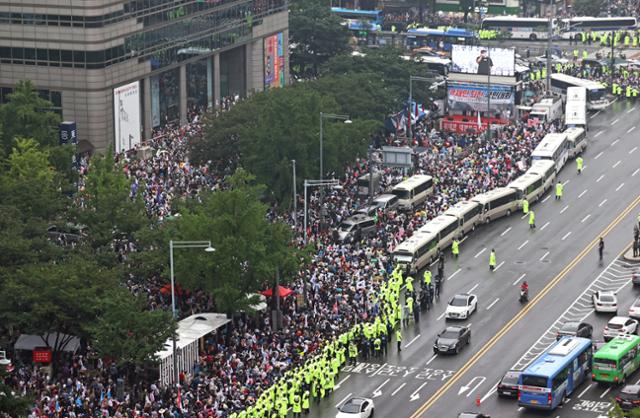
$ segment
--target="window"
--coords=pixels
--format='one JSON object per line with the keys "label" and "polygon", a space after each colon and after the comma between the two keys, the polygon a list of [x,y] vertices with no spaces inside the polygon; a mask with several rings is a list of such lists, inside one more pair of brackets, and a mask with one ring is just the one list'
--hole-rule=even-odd
{"label": "window", "polygon": [[457,229],[457,222],[452,222],[452,223],[443,229],[441,233],[441,238],[446,237]]}
{"label": "window", "polygon": [[464,215],[464,222],[466,222],[470,219],[477,215],[481,212],[481,208],[480,205],[476,205],[478,206],[475,206]]}
{"label": "window", "polygon": [[552,390],[555,390],[554,391],[560,387],[567,379],[569,372],[569,367],[567,366],[562,370],[553,378],[552,383]]}

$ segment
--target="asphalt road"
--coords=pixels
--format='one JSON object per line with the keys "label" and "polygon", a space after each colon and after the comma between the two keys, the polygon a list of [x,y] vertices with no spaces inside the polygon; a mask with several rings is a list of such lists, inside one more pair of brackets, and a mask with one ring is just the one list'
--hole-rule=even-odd
{"label": "asphalt road", "polygon": [[[588,150],[584,153],[585,169],[578,177],[573,160],[568,162],[559,177],[565,185],[563,199],[557,202],[550,192],[532,207],[536,213],[537,230],[530,231],[526,220],[516,214],[478,229],[461,244],[460,259],[456,262],[450,259],[446,262],[443,296],[433,309],[403,331],[402,352],[397,352],[395,339],[390,343],[388,356],[346,367],[339,375],[337,390],[311,410],[311,417],[335,417],[335,407],[350,396],[373,397],[378,417],[456,417],[458,412],[480,410],[494,417],[517,417],[540,416],[538,412],[519,411],[514,401],[499,399],[491,392],[500,377],[520,360],[550,327],[631,241],[631,227],[640,207],[640,113],[628,102],[616,102],[607,110],[591,115]],[[456,356],[434,355],[432,347],[436,334],[447,325],[442,315],[449,297],[458,292],[472,292],[479,297],[478,311],[462,324],[471,324],[471,344]],[[602,399],[595,384],[581,398],[575,397],[561,412],[583,417],[586,412],[574,410],[572,406],[585,400],[607,402],[608,393]],[[530,286],[530,302],[524,306],[518,302],[518,286],[521,280],[527,280]],[[595,246],[598,236],[604,236],[606,244],[604,261],[600,264]],[[587,318],[594,326],[597,339],[608,317]],[[488,259],[491,248],[497,251],[498,267],[494,273],[489,272]],[[635,296],[623,289],[620,296],[623,313]],[[480,408],[475,406],[476,395],[483,398]]]}

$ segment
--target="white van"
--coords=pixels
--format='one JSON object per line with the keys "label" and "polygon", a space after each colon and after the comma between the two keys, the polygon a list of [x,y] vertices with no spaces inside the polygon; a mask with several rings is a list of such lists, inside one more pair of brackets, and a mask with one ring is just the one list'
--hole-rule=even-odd
{"label": "white van", "polygon": [[415,175],[393,187],[392,193],[398,197],[399,201],[399,209],[409,211],[413,210],[418,205],[424,202],[428,196],[433,192],[433,180],[431,176],[427,175]]}
{"label": "white van", "polygon": [[543,185],[543,194],[547,190],[552,187],[555,182],[556,176],[556,166],[554,162],[549,160],[540,160],[538,161],[534,161],[531,166],[527,171],[526,174],[536,174],[542,176],[544,182]]}
{"label": "white van", "polygon": [[437,251],[442,250],[450,245],[454,238],[460,234],[458,219],[450,216],[440,215],[427,222],[424,226],[419,229],[419,231],[428,234],[437,234],[438,238],[438,246]]}
{"label": "white van", "polygon": [[458,218],[458,225],[461,233],[465,235],[474,230],[480,222],[481,207],[477,202],[473,202],[469,200],[465,200],[457,203],[445,211],[442,215]]}
{"label": "white van", "polygon": [[543,176],[531,173],[525,173],[507,185],[507,187],[517,190],[518,208],[522,208],[522,203],[525,198],[530,202],[536,201],[545,193]]}
{"label": "white van", "polygon": [[585,129],[580,127],[571,127],[564,131],[566,135],[569,142],[569,158],[574,158],[580,153],[585,151],[587,147],[587,141]]}
{"label": "white van", "polygon": [[422,232],[417,232],[409,238],[397,246],[393,252],[393,256],[395,263],[402,265],[405,271],[414,274],[418,271],[423,268],[437,256],[438,244],[438,238],[437,234],[430,234]]}
{"label": "white van", "polygon": [[399,204],[399,200],[397,196],[393,194],[381,194],[373,199],[372,204],[376,206],[386,212],[387,211],[395,210]]}
{"label": "white van", "polygon": [[512,213],[517,210],[518,201],[517,198],[517,190],[505,187],[499,187],[488,192],[480,194],[470,199],[481,206],[481,213],[480,218],[481,222],[488,223],[503,216],[508,216]]}

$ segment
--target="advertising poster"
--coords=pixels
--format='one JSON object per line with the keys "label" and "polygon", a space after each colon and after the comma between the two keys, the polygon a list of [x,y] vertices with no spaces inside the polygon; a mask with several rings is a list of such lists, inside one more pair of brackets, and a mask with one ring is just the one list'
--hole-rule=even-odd
{"label": "advertising poster", "polygon": [[160,126],[160,97],[159,76],[154,76],[150,78],[151,94],[151,111],[152,127],[155,128]]}
{"label": "advertising poster", "polygon": [[115,147],[116,153],[120,153],[133,148],[140,143],[140,94],[139,83],[138,81],[118,87],[113,92]]}
{"label": "advertising poster", "polygon": [[[448,87],[447,98],[449,112],[487,112],[489,104],[487,85],[468,83],[451,83]],[[510,86],[491,85],[490,107],[492,115],[500,114],[501,118],[509,119],[515,102],[515,95],[513,90]]]}
{"label": "advertising poster", "polygon": [[491,75],[498,76],[514,76],[515,72],[515,50],[511,49],[470,45],[452,45],[452,67],[450,71],[460,73],[486,75],[491,71]]}
{"label": "advertising poster", "polygon": [[264,84],[265,90],[272,88],[284,87],[285,83],[284,67],[285,63],[283,39],[283,32],[264,38]]}

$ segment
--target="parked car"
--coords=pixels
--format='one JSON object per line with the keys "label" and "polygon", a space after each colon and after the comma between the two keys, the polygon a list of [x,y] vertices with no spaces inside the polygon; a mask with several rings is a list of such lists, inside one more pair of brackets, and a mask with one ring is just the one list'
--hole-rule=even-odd
{"label": "parked car", "polygon": [[563,324],[560,328],[557,333],[556,340],[558,340],[563,336],[574,336],[592,339],[593,327],[588,323],[584,322],[572,321],[568,321]]}
{"label": "parked car", "polygon": [[353,397],[342,403],[338,408],[339,411],[335,418],[366,418],[373,417],[374,413],[374,404],[372,399],[361,397]]}
{"label": "parked car", "polygon": [[615,316],[609,320],[603,331],[603,336],[605,341],[608,341],[612,339],[617,336],[631,334],[635,333],[637,329],[638,321],[634,319],[627,317],[619,316]]}
{"label": "parked car", "polygon": [[640,297],[637,297],[630,306],[628,316],[635,319],[640,319]]}
{"label": "parked car", "polygon": [[454,295],[450,300],[445,311],[445,318],[450,319],[467,319],[471,314],[477,310],[477,296],[474,294],[463,293]]}
{"label": "parked car", "polygon": [[635,288],[635,286],[640,286],[640,275],[637,270],[634,270],[631,276],[632,284]]}
{"label": "parked car", "polygon": [[463,346],[470,343],[470,326],[448,326],[441,332],[438,335],[433,346],[434,353],[438,354],[441,353],[453,353],[458,354]]}
{"label": "parked car", "polygon": [[640,385],[627,385],[622,388],[619,394],[615,398],[615,400],[622,410],[626,412],[636,408],[640,407]]}
{"label": "parked car", "polygon": [[358,241],[363,238],[374,234],[376,230],[375,220],[369,216],[361,214],[356,214],[344,220],[336,231],[337,235],[336,239],[341,242]]}
{"label": "parked car", "polygon": [[392,194],[382,194],[377,196],[373,199],[372,204],[375,205],[384,211],[396,210],[399,204],[399,200],[397,195]]}
{"label": "parked car", "polygon": [[499,382],[497,388],[498,396],[507,397],[518,397],[518,381],[521,371],[509,370],[505,374]]}
{"label": "parked car", "polygon": [[617,314],[618,304],[617,298],[614,292],[606,291],[595,291],[592,295],[593,304],[596,312],[612,312]]}

